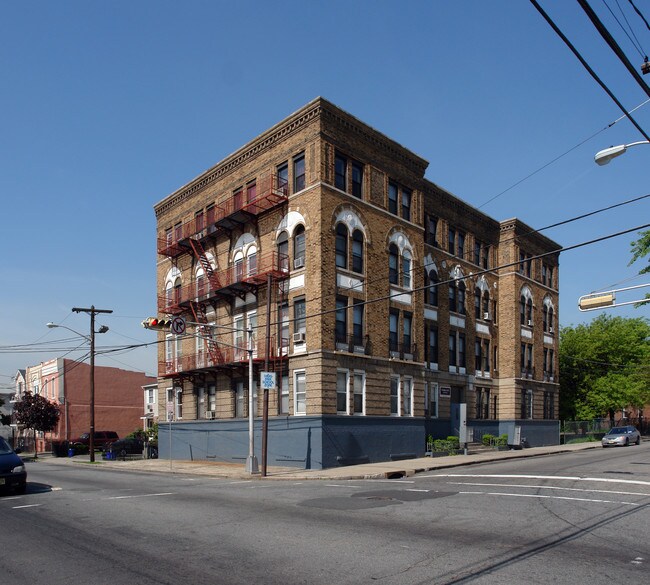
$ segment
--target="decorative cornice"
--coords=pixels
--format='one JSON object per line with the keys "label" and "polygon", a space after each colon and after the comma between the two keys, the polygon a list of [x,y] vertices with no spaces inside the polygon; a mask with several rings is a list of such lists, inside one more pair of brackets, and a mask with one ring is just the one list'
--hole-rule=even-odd
{"label": "decorative cornice", "polygon": [[256,157],[269,149],[279,142],[319,117],[321,112],[321,106],[320,99],[315,99],[300,110],[265,132],[189,183],[179,189],[154,206],[156,217],[158,217],[199,191],[222,178],[244,163]]}

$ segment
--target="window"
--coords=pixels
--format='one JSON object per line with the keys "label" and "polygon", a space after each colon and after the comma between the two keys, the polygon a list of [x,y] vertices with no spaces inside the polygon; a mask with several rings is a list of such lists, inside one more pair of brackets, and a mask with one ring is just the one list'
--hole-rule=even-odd
{"label": "window", "polygon": [[545,379],[553,377],[554,373],[554,350],[549,348],[544,348],[543,353],[543,368]]}
{"label": "window", "polygon": [[406,220],[410,221],[411,217],[411,200],[412,194],[411,190],[402,187],[402,218]]}
{"label": "window", "polygon": [[347,247],[348,243],[348,231],[345,225],[339,222],[336,229],[335,244],[335,261],[336,267],[346,269],[347,267],[347,261],[348,251]]}
{"label": "window", "polygon": [[436,247],[438,246],[437,235],[438,218],[427,214],[425,222],[425,243],[432,246]]}
{"label": "window", "polygon": [[522,389],[521,394],[521,419],[533,419],[533,391],[531,390]]}
{"label": "window", "polygon": [[399,351],[398,330],[399,317],[399,313],[397,310],[391,309],[389,315],[389,351]]}
{"label": "window", "polygon": [[389,282],[392,284],[399,284],[399,276],[398,272],[399,258],[399,254],[397,246],[394,244],[390,244],[389,249]]}
{"label": "window", "polygon": [[475,339],[475,369],[477,372],[482,371],[482,345],[480,339]]}
{"label": "window", "polygon": [[304,298],[294,299],[294,333],[306,333],[306,304]]}
{"label": "window", "polygon": [[388,209],[390,213],[397,215],[398,209],[398,188],[395,183],[389,182],[388,191]]}
{"label": "window", "polygon": [[362,273],[364,268],[363,255],[363,250],[364,238],[363,233],[359,230],[354,230],[352,240],[352,270],[357,273]]}
{"label": "window", "polygon": [[287,271],[289,270],[289,244],[287,232],[283,231],[278,237],[277,241],[278,259],[279,268],[282,270]]}
{"label": "window", "polygon": [[461,369],[466,367],[466,338],[464,333],[458,333],[458,365]]}
{"label": "window", "polygon": [[522,376],[532,376],[533,372],[533,348],[532,344],[521,343],[520,359],[520,363],[522,374]]}
{"label": "window", "polygon": [[433,382],[425,382],[425,410],[427,415],[432,418],[438,418],[438,384]]}
{"label": "window", "polygon": [[305,265],[305,230],[304,226],[300,225],[296,227],[294,235],[294,269],[303,268]]}
{"label": "window", "polygon": [[527,253],[520,249],[519,256],[519,262],[520,260],[519,269],[519,273],[530,278],[532,271],[532,255]]}
{"label": "window", "polygon": [[282,376],[281,385],[281,394],[279,408],[279,414],[289,414],[289,376],[286,374]]}
{"label": "window", "polygon": [[256,183],[257,182],[253,181],[246,185],[246,199],[247,203],[251,203],[255,200],[257,195],[256,190]]}
{"label": "window", "polygon": [[457,309],[458,313],[465,315],[466,313],[466,298],[465,296],[466,292],[466,288],[464,282],[460,281],[457,286],[458,290]]}
{"label": "window", "polygon": [[360,415],[365,414],[365,372],[359,372],[355,371],[353,378],[353,414]]}
{"label": "window", "polygon": [[520,325],[532,326],[533,322],[533,304],[532,297],[528,288],[524,287],[522,290],[520,297]]}
{"label": "window", "polygon": [[465,254],[465,234],[461,232],[458,232],[457,237],[457,244],[458,248],[457,252],[457,256],[461,258],[464,258]]}
{"label": "window", "polygon": [[474,245],[474,264],[478,265],[485,269],[489,268],[489,246],[479,240],[475,240]]}
{"label": "window", "polygon": [[294,414],[298,415],[302,414],[306,414],[306,375],[305,371],[294,371]]}
{"label": "window", "polygon": [[303,190],[305,187],[305,159],[304,154],[297,157],[293,160],[294,188],[294,193]]}
{"label": "window", "polygon": [[352,195],[356,197],[361,199],[363,195],[363,167],[360,163],[352,162],[351,167],[352,189]]}
{"label": "window", "polygon": [[456,287],[456,283],[452,281],[449,285],[448,289],[449,301],[449,311],[453,312],[457,312],[457,297],[456,293],[457,291]]}
{"label": "window", "polygon": [[476,388],[476,392],[475,419],[490,419],[490,388]]}
{"label": "window", "polygon": [[348,370],[338,370],[337,373],[337,414],[348,414],[348,397],[349,375]]}
{"label": "window", "polygon": [[427,303],[433,306],[438,306],[438,287],[439,279],[437,271],[433,269],[428,272],[428,283],[429,285],[427,289]]}
{"label": "window", "polygon": [[243,418],[246,416],[245,399],[246,398],[245,394],[244,381],[240,381],[236,383],[235,390],[235,418]]}
{"label": "window", "polygon": [[365,307],[363,301],[355,299],[353,307],[353,344],[357,346],[363,345],[364,319],[364,311]]}
{"label": "window", "polygon": [[450,254],[455,254],[456,244],[456,233],[454,229],[450,227],[448,230],[448,250]]}
{"label": "window", "polygon": [[280,346],[282,355],[286,354],[287,349],[289,346],[289,308],[288,303],[284,302],[278,307],[278,318],[280,330]]}
{"label": "window", "polygon": [[340,298],[336,298],[335,327],[335,341],[338,343],[347,343],[347,305],[348,303],[347,298]]}
{"label": "window", "polygon": [[208,395],[207,410],[210,412],[216,412],[216,387],[213,383],[208,386]]}
{"label": "window", "polygon": [[411,257],[408,251],[405,251],[402,256],[402,287],[410,289],[412,284],[411,279]]}
{"label": "window", "polygon": [[455,332],[449,333],[449,363],[450,367],[456,367],[458,363],[457,354],[457,337]]}
{"label": "window", "polygon": [[437,364],[438,362],[438,330],[436,326],[432,325],[428,325],[425,329],[425,338],[427,341],[426,346],[426,353],[427,351],[426,360],[427,362]]}
{"label": "window", "polygon": [[412,378],[406,377],[402,379],[402,415],[407,416],[413,416],[413,382]]}
{"label": "window", "polygon": [[176,403],[175,405],[176,419],[179,420],[183,418],[183,392],[181,388],[176,388],[175,391]]}
{"label": "window", "polygon": [[543,419],[555,419],[555,412],[554,397],[555,399],[554,393],[549,391],[544,391],[543,412]]}
{"label": "window", "polygon": [[400,381],[399,376],[391,376],[390,383],[390,412],[391,416],[399,416],[399,387]]}
{"label": "window", "polygon": [[347,191],[347,159],[339,154],[335,154],[335,187],[343,191]]}
{"label": "window", "polygon": [[239,186],[233,193],[233,210],[236,211],[241,209],[243,205],[243,188]]}
{"label": "window", "polygon": [[278,166],[276,171],[277,179],[277,189],[282,192],[287,193],[288,181],[288,164],[285,162]]}
{"label": "window", "polygon": [[411,345],[412,341],[412,315],[409,313],[404,313],[403,318],[403,348],[406,353],[413,353],[413,349]]}
{"label": "window", "polygon": [[490,339],[483,339],[483,371],[487,373],[490,371]]}

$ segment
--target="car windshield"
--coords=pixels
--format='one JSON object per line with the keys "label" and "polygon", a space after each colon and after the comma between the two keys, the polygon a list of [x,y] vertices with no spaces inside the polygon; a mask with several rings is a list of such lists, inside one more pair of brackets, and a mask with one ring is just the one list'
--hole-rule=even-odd
{"label": "car windshield", "polygon": [[625,434],[627,431],[627,429],[623,428],[614,428],[610,430],[608,434],[613,435]]}
{"label": "car windshield", "polygon": [[12,453],[12,449],[4,439],[4,438],[0,437],[0,454],[7,454]]}

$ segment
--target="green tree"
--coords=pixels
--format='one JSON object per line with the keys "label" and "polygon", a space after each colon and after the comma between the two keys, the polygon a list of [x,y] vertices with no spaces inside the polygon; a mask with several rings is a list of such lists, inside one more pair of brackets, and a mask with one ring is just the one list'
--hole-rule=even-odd
{"label": "green tree", "polygon": [[32,429],[34,433],[35,459],[37,457],[36,438],[36,431],[47,432],[54,430],[58,423],[60,415],[59,409],[56,405],[40,395],[34,395],[30,392],[25,392],[21,400],[14,405],[14,410],[16,422],[22,425],[26,428]]}
{"label": "green tree", "polygon": [[[639,232],[640,239],[632,242],[631,245],[632,258],[628,265],[631,265],[638,260],[647,256],[648,256],[648,264],[639,271],[639,275],[650,273],[650,230]],[[643,301],[634,305],[637,307],[644,305],[649,301]],[[644,297],[650,301],[650,293]]]}
{"label": "green tree", "polygon": [[641,408],[650,401],[650,322],[644,318],[633,318],[613,317],[603,314],[588,324],[562,328],[560,334],[560,417],[564,420],[585,420],[607,416],[613,419],[614,413],[628,407]]}

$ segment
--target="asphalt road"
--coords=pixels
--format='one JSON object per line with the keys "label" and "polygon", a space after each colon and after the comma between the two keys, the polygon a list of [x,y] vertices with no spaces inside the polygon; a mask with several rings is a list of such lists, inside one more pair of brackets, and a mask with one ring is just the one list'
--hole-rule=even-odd
{"label": "asphalt road", "polygon": [[305,481],[241,480],[122,471],[42,462],[28,463],[29,487],[26,496],[0,496],[0,582],[9,584],[58,585],[242,584],[336,584],[379,583],[394,584],[511,583],[633,584],[646,582],[650,565],[650,442],[637,447],[602,449],[447,469],[398,480]]}

